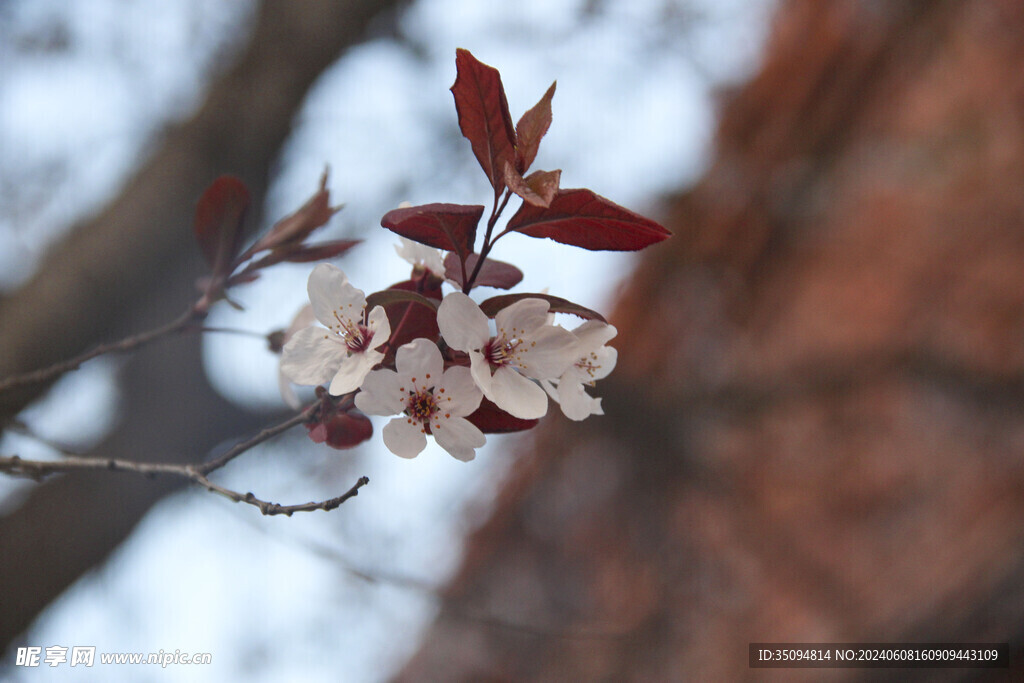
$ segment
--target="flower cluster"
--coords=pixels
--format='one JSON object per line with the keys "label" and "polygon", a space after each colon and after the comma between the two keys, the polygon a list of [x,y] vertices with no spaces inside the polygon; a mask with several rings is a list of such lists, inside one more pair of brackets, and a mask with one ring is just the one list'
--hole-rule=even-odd
{"label": "flower cluster", "polygon": [[[318,264],[309,277],[308,292],[313,313],[322,326],[311,325],[293,332],[283,348],[281,372],[295,384],[314,385],[329,383],[328,392],[335,397],[354,393],[354,406],[366,414],[384,416],[399,415],[384,428],[384,442],[397,456],[414,457],[424,448],[428,434],[457,459],[470,460],[486,439],[473,418],[484,397],[513,419],[503,421],[501,432],[526,426],[547,413],[549,395],[570,419],[579,420],[601,412],[600,400],[588,396],[583,387],[606,376],[615,365],[616,350],[604,344],[616,335],[615,327],[592,319],[572,332],[552,322],[549,300],[526,296],[496,311],[493,322],[468,295],[458,291],[445,294],[436,307],[437,337],[419,337],[399,347],[394,354],[393,369],[381,366],[392,331],[384,306],[376,305],[368,313],[366,295],[351,285],[342,271],[330,264]],[[418,277],[424,280],[437,275],[414,262],[421,269]],[[410,298],[404,308],[423,305]],[[406,244],[402,253],[411,258],[413,252]]]}
{"label": "flower cluster", "polygon": [[[307,280],[310,306],[285,335],[280,368],[283,378],[302,385],[328,385],[320,391],[322,424],[309,427],[313,439],[346,447],[369,436],[364,415],[394,416],[382,430],[385,446],[406,459],[420,454],[430,436],[456,459],[471,460],[488,434],[533,428],[554,400],[570,420],[603,414],[600,400],[586,391],[614,369],[618,352],[607,344],[617,333],[598,313],[547,293],[509,293],[477,302],[470,294],[480,285],[509,291],[523,279],[519,268],[489,257],[497,240],[510,233],[548,239],[592,250],[638,250],[669,237],[665,228],[585,189],[560,189],[560,170],[527,172],[550,123],[554,85],[513,127],[499,73],[463,50],[457,51],[457,79],[452,88],[462,133],[469,141],[493,191],[493,205],[481,240],[476,237],[485,206],[445,204],[400,207],[384,215],[380,225],[402,237],[395,251],[414,266],[410,279],[369,295],[353,286],[341,269],[326,263],[317,264]],[[523,202],[499,233],[497,222],[513,195]],[[556,314],[571,314],[585,321],[570,331],[556,322]],[[287,381],[281,383],[288,401],[295,399]],[[352,424],[357,436],[342,434]]]}

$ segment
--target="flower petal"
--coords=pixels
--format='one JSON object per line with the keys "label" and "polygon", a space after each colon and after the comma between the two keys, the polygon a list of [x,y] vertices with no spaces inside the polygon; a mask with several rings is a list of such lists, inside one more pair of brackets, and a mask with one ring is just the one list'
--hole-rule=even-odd
{"label": "flower petal", "polygon": [[503,309],[496,314],[495,319],[499,336],[504,333],[507,337],[528,335],[542,326],[547,325],[548,317],[549,303],[543,299],[527,298],[518,301]]}
{"label": "flower petal", "polygon": [[617,335],[617,329],[612,325],[596,320],[588,320],[572,331],[579,341],[579,347],[580,355],[582,356],[603,346],[611,339]]}
{"label": "flower petal", "polygon": [[427,388],[433,386],[441,380],[443,371],[443,359],[437,345],[426,338],[418,338],[400,347],[396,354],[396,369],[401,375],[416,379],[416,385]]}
{"label": "flower petal", "polygon": [[315,325],[316,319],[314,312],[310,304],[304,304],[296,314],[285,332],[285,336],[286,340],[291,338],[298,330]]}
{"label": "flower petal", "polygon": [[577,351],[577,339],[572,333],[559,326],[544,325],[525,339],[518,365],[524,374],[535,379],[556,379],[579,357]]}
{"label": "flower petal", "polygon": [[433,429],[433,434],[437,443],[455,458],[462,461],[469,461],[475,458],[475,449],[483,446],[487,440],[484,434],[474,425],[462,417],[453,417],[441,421],[440,425]]}
{"label": "flower petal", "polygon": [[583,384],[572,382],[563,382],[558,385],[559,402],[563,413],[569,418],[576,421],[584,420],[592,414],[603,415],[603,411],[601,407],[601,399],[592,397],[586,394]]}
{"label": "flower petal", "polygon": [[493,381],[490,369],[490,365],[480,351],[469,351],[471,362],[471,373],[473,380],[487,398],[493,401],[492,390]]}
{"label": "flower petal", "polygon": [[564,372],[560,378],[560,382],[571,382],[589,384],[597,380],[607,377],[614,368],[617,361],[617,350],[612,347],[603,347],[587,356],[579,359]]}
{"label": "flower petal", "polygon": [[522,376],[515,370],[507,366],[497,369],[492,378],[491,392],[494,398],[489,397],[499,407],[516,417],[523,419],[536,419],[542,417],[547,411],[547,395],[541,387]]}
{"label": "flower petal", "polygon": [[280,366],[280,370],[295,383],[305,385],[316,385],[325,382],[337,372],[346,353],[345,347],[338,343],[328,331],[319,327],[307,327],[295,333],[283,348]]}
{"label": "flower petal", "polygon": [[286,405],[293,409],[298,410],[302,408],[302,404],[298,397],[293,385],[289,378],[282,372],[278,371],[278,385],[280,394]]}
{"label": "flower petal", "polygon": [[367,319],[367,327],[373,335],[368,348],[375,349],[388,341],[391,335],[391,327],[385,311],[383,307],[378,305],[373,308],[370,312]]}
{"label": "flower petal", "polygon": [[445,271],[442,254],[436,249],[412,241],[400,235],[401,244],[394,247],[397,254],[413,266],[420,266],[443,278]]}
{"label": "flower petal", "polygon": [[550,380],[539,380],[540,385],[552,400],[558,401],[558,391],[556,385]]}
{"label": "flower petal", "polygon": [[343,271],[330,264],[323,263],[316,266],[310,275],[307,285],[307,292],[315,315],[320,322],[332,329],[338,326],[340,317],[356,322],[361,322],[363,308],[365,304],[365,294],[351,285]]}
{"label": "flower petal", "polygon": [[374,415],[394,415],[404,410],[403,394],[400,390],[401,381],[398,375],[394,371],[383,369],[370,372],[365,378],[355,399],[356,407],[364,413]]}
{"label": "flower petal", "polygon": [[445,296],[438,309],[437,323],[443,337],[450,347],[467,352],[482,348],[490,338],[487,317],[470,297],[460,292],[453,292]]}
{"label": "flower petal", "polygon": [[342,362],[329,387],[329,391],[331,395],[339,396],[355,390],[361,386],[367,375],[385,356],[377,351],[367,351],[360,353],[353,353]]}
{"label": "flower petal", "polygon": [[591,379],[596,380],[602,379],[608,376],[614,369],[617,363],[617,350],[613,347],[603,347],[594,353],[598,357],[593,361],[596,367]]}
{"label": "flower petal", "polygon": [[382,431],[383,442],[395,454],[404,458],[414,458],[425,448],[427,440],[419,424],[411,422],[408,418],[400,417],[391,420]]}
{"label": "flower petal", "polygon": [[438,390],[434,394],[437,399],[442,410],[454,416],[465,416],[470,414],[478,408],[482,399],[482,391],[476,384],[469,368],[461,367],[452,367],[446,371],[437,386]]}

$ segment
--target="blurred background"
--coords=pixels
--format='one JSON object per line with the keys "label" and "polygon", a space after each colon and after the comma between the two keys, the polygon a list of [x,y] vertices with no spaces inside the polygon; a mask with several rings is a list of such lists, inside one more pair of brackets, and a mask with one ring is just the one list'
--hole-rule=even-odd
{"label": "blurred background", "polygon": [[[261,227],[298,208],[329,164],[332,200],[346,204],[322,236],[366,240],[338,263],[368,293],[409,276],[378,219],[401,201],[485,203],[490,190],[458,128],[450,92],[457,46],[500,69],[515,118],[558,79],[553,121],[535,164],[665,223],[676,235],[640,255],[587,252],[510,235],[493,254],[522,267],[524,292],[543,289],[605,312],[618,329],[619,367],[597,387],[607,415],[573,424],[555,412],[528,435],[497,436],[467,465],[430,446],[416,461],[399,460],[375,439],[351,452],[315,445],[299,430],[259,447],[214,476],[227,486],[285,504],[333,497],[367,474],[372,482],[339,510],[275,519],[174,481],[101,473],[30,482],[0,478],[0,630],[7,653],[0,677],[12,680],[649,680],[821,679],[823,671],[751,671],[746,658],[749,642],[1008,642],[1019,664],[1024,621],[1024,412],[1024,8],[1015,2],[614,0],[496,3],[305,0],[237,3],[8,0],[0,15],[0,377],[27,371],[174,318],[193,301],[202,260],[189,232],[195,200],[217,174],[237,173],[261,201]],[[235,294],[246,310],[216,309],[208,323],[258,335],[213,334],[164,340],[134,355],[95,360],[51,385],[0,395],[0,454],[49,459],[64,451],[165,462],[194,462],[289,414],[278,396],[276,358],[258,336],[286,325],[304,301],[309,266],[281,266]],[[14,668],[14,647],[95,645],[98,652],[210,652],[210,666]],[[927,671],[928,679],[969,680],[969,670]],[[834,670],[827,678],[872,681],[864,670]]]}

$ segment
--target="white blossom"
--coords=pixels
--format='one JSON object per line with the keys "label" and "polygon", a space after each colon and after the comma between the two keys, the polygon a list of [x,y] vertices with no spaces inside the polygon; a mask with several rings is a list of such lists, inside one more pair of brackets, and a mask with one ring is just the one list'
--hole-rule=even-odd
{"label": "white blossom", "polygon": [[542,388],[532,380],[557,380],[575,358],[574,350],[577,340],[572,333],[548,321],[549,302],[538,298],[522,299],[498,312],[495,318],[497,333],[492,336],[489,330],[488,319],[475,302],[463,293],[453,292],[444,298],[438,309],[438,325],[447,345],[470,354],[472,377],[485,396],[503,410],[520,419],[536,419],[547,412],[547,396]]}
{"label": "white blossom", "polygon": [[438,277],[444,279],[446,271],[442,256],[440,251],[400,236],[401,244],[394,247],[397,254],[416,268],[422,268],[429,271]]}
{"label": "white blossom", "polygon": [[572,332],[578,339],[574,350],[575,360],[555,382],[545,380],[541,382],[548,394],[559,403],[564,414],[571,419],[578,421],[593,415],[604,415],[600,398],[590,397],[585,390],[585,386],[593,386],[596,380],[605,378],[614,369],[617,359],[617,350],[605,344],[618,333],[615,327],[596,320],[588,320]]}
{"label": "white blossom", "polygon": [[417,456],[426,445],[426,435],[432,435],[438,444],[458,460],[469,461],[475,457],[475,449],[484,446],[485,435],[464,417],[477,410],[482,398],[481,391],[474,383],[467,367],[454,367],[444,370],[444,362],[436,343],[420,338],[400,347],[396,354],[396,371],[381,369],[369,373],[355,399],[356,406],[365,413],[373,415],[402,415],[391,420],[384,428],[382,434],[385,445],[395,454],[408,459]]}
{"label": "white blossom", "polygon": [[284,346],[280,369],[296,384],[317,385],[330,380],[329,391],[332,395],[341,395],[359,388],[370,370],[383,359],[384,353],[374,350],[386,343],[392,331],[384,309],[378,305],[367,315],[365,294],[351,285],[342,271],[331,264],[318,264],[310,275],[307,288],[314,315],[327,329],[316,326],[307,327],[298,331]]}
{"label": "white blossom", "polygon": [[[284,345],[300,330],[313,325],[316,319],[311,306],[307,303],[298,312],[284,333],[283,341]],[[297,395],[290,379],[281,368],[283,357],[283,352],[278,364],[278,384],[280,393],[285,403],[290,407],[296,410],[301,408],[302,404]]]}

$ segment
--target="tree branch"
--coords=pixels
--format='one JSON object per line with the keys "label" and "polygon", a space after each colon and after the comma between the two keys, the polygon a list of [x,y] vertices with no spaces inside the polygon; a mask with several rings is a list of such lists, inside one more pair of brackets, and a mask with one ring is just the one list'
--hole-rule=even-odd
{"label": "tree branch", "polygon": [[0,393],[33,384],[52,381],[64,373],[78,369],[84,363],[94,358],[110,353],[125,353],[135,350],[161,338],[185,331],[189,325],[203,318],[205,315],[192,308],[174,320],[154,329],[127,337],[118,341],[100,345],[75,357],[23,374],[10,376],[0,381]]}
{"label": "tree branch", "polygon": [[[181,477],[236,502],[242,502],[255,506],[265,515],[281,515],[290,516],[294,513],[318,510],[331,511],[356,495],[361,488],[370,482],[365,476],[359,478],[355,485],[344,494],[324,501],[289,505],[283,505],[258,499],[251,491],[243,494],[214,483],[204,474],[204,470],[210,470],[209,465],[200,465],[169,463],[150,463],[110,458],[75,457],[52,461],[28,460],[15,456],[0,456],[0,471],[15,476],[26,476],[38,481],[55,474],[95,470],[132,473],[145,476],[168,475]],[[279,426],[260,433],[258,437],[280,433]],[[248,440],[248,448],[242,448],[239,453],[270,437]]]}
{"label": "tree branch", "polygon": [[369,479],[363,475],[350,490],[340,496],[323,501],[289,505],[283,505],[258,499],[251,491],[243,494],[214,483],[207,476],[256,446],[314,417],[322,405],[318,401],[286,420],[262,430],[250,438],[240,442],[216,459],[202,464],[158,462],[150,462],[104,457],[83,457],[70,455],[58,460],[26,460],[17,455],[0,457],[0,472],[15,476],[26,476],[38,481],[55,474],[92,471],[125,472],[151,477],[159,475],[168,475],[180,477],[236,502],[243,502],[258,507],[264,515],[283,515],[290,516],[295,512],[321,510],[328,511],[336,508],[349,499],[357,495],[359,489],[369,483]]}
{"label": "tree branch", "polygon": [[369,483],[369,478],[365,476],[360,477],[357,481],[348,491],[341,495],[324,501],[289,505],[282,505],[257,499],[251,492],[242,495],[211,483],[200,475],[196,482],[206,481],[205,485],[209,491],[221,494],[236,502],[244,502],[259,508],[263,515],[269,516],[278,515],[290,516],[296,512],[308,512],[318,510],[329,511],[335,509],[351,498],[357,496],[360,488]]}
{"label": "tree branch", "polygon": [[255,446],[285,431],[314,417],[321,407],[321,403],[317,401],[296,415],[276,425],[264,429],[249,439],[238,444],[216,459],[207,463],[196,466],[197,472],[203,475],[207,475],[216,470],[221,468],[240,455]]}

